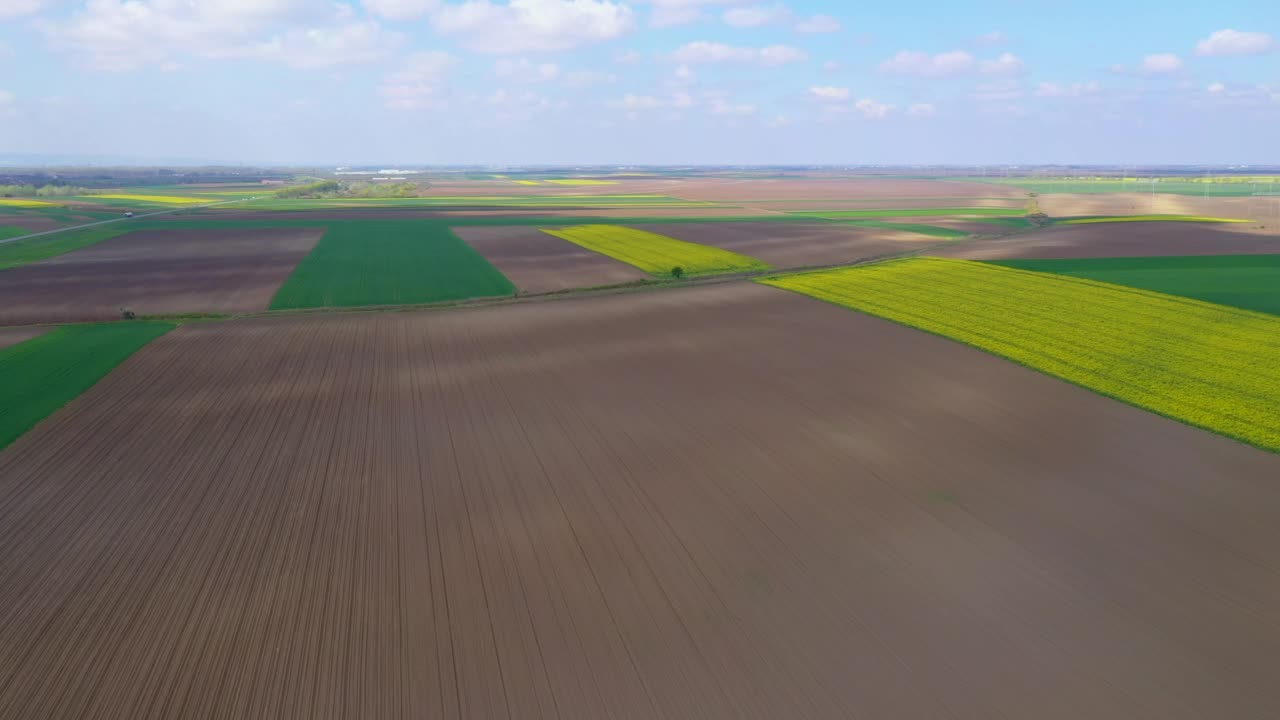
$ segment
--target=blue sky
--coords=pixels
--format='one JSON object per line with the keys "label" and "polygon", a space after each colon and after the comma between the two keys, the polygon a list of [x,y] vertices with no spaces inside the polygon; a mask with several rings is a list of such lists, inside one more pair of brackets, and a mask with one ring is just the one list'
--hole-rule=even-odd
{"label": "blue sky", "polygon": [[257,163],[723,164],[792,163],[1280,163],[1280,13],[1273,2],[1098,1],[882,2],[691,0],[0,0],[0,153],[65,153]]}

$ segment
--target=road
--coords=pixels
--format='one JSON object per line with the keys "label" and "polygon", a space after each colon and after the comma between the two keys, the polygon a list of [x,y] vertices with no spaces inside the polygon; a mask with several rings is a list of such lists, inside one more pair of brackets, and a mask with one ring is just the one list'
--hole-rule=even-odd
{"label": "road", "polygon": [[118,218],[93,222],[80,225],[59,228],[1,240],[0,245],[29,239],[37,237],[114,223],[180,212],[188,210],[199,209],[239,202],[255,198],[241,198],[238,199],[199,205],[186,205],[181,207],[156,211],[151,213],[137,214],[131,217],[122,216]]}

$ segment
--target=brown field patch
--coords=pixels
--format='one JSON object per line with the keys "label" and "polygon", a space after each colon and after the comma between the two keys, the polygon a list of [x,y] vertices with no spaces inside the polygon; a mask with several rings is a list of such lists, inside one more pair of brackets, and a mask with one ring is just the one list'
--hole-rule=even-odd
{"label": "brown field patch", "polygon": [[[876,204],[896,199],[917,201],[932,198],[952,200],[967,198],[1008,198],[1014,200],[1025,197],[1025,191],[993,184],[940,180],[913,180],[870,178],[853,178],[843,179],[798,177],[782,179],[743,179],[687,180],[667,189],[666,194],[690,200],[717,201],[790,200],[824,200],[870,201]],[[927,205],[901,205],[905,207],[923,207]]]}
{"label": "brown field patch", "polygon": [[278,287],[324,232],[319,228],[257,228],[231,229],[139,230],[37,263],[0,271],[0,324],[17,324],[118,319],[122,306],[142,315],[265,310]]}
{"label": "brown field patch", "polygon": [[51,327],[35,326],[27,327],[0,327],[0,349],[2,349],[41,335],[51,330]]}
{"label": "brown field patch", "polygon": [[931,255],[980,260],[1038,258],[1131,257],[1180,255],[1280,254],[1280,238],[1237,230],[1235,225],[1176,222],[1129,222],[1057,226],[1011,236],[967,241],[930,251]]}
{"label": "brown field patch", "polygon": [[940,243],[939,238],[906,232],[828,223],[770,222],[734,222],[730,223],[705,223],[638,225],[634,227],[687,241],[713,246],[754,257],[778,268],[791,268],[848,263],[920,249]]}
{"label": "brown field patch", "polygon": [[67,224],[51,218],[32,215],[10,215],[0,214],[0,226],[23,228],[31,233],[37,233],[56,229]]}
{"label": "brown field patch", "polygon": [[517,226],[452,227],[453,232],[477,250],[524,293],[541,293],[568,289],[618,284],[647,279],[648,275],[636,268],[543,232],[534,227]]}
{"label": "brown field patch", "polygon": [[1042,211],[1053,217],[1163,214],[1216,217],[1257,220],[1269,225],[1272,233],[1280,232],[1280,197],[1213,197],[1160,194],[1122,193],[1101,193],[1097,194],[1043,194],[1037,200]]}
{"label": "brown field patch", "polygon": [[148,345],[96,386],[0,454],[0,717],[505,718],[1109,718],[1276,717],[1280,688],[1273,680],[1277,630],[1280,458],[1140,411],[948,341],[771,288],[741,283],[467,311],[257,320],[184,326]]}

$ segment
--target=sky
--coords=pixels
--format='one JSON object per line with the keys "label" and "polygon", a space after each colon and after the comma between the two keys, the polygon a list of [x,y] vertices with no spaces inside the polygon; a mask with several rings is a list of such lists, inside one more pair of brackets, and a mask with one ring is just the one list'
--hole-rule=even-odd
{"label": "sky", "polygon": [[246,164],[636,164],[1279,164],[1280,149],[1280,14],[1273,0],[1084,0],[904,1],[790,0],[4,0],[0,0],[0,154],[88,155]]}

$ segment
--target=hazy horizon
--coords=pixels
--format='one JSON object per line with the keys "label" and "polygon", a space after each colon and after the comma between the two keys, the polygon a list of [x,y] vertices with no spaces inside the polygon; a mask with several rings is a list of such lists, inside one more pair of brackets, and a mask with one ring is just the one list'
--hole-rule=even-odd
{"label": "hazy horizon", "polygon": [[328,165],[950,165],[1264,165],[1280,163],[1274,129],[1280,121],[1280,17],[1271,3],[1234,0],[1172,11],[1166,2],[1078,3],[1068,6],[1013,0],[958,6],[934,3],[858,8],[829,0],[782,3],[733,0],[370,0],[343,2],[304,0],[6,0],[0,4],[0,62],[19,71],[0,76],[0,155],[136,158],[141,164]]}

